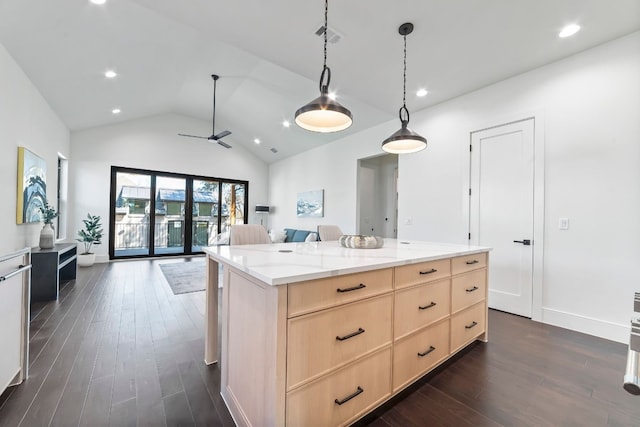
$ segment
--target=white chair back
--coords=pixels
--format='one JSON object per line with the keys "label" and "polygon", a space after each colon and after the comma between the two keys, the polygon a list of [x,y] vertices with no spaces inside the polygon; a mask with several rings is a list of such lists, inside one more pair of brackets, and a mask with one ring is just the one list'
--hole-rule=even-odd
{"label": "white chair back", "polygon": [[271,240],[266,230],[262,225],[254,224],[238,224],[230,226],[230,245],[262,244],[271,243]]}
{"label": "white chair back", "polygon": [[338,226],[334,225],[318,225],[318,233],[321,241],[337,241],[341,235],[343,235],[342,231]]}

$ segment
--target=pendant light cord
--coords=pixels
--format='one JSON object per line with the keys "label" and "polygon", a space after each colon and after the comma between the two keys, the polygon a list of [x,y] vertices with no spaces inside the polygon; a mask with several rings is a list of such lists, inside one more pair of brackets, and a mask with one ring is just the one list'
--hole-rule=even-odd
{"label": "pendant light cord", "polygon": [[[331,78],[331,71],[327,64],[327,41],[328,19],[328,0],[325,0],[325,12],[324,19],[325,17],[324,30],[324,57],[323,70],[320,78],[319,87],[321,94],[327,94]],[[326,85],[324,83],[326,77]]]}
{"label": "pendant light cord", "polygon": [[[403,105],[399,111],[399,117],[402,124],[405,128],[409,121],[410,116],[407,108],[406,107],[406,81],[407,59],[407,39],[406,34],[403,35],[404,43],[404,61],[403,66],[404,64],[403,73]],[[403,118],[403,110],[406,115],[406,119]]]}
{"label": "pendant light cord", "polygon": [[327,41],[328,19],[328,0],[325,0],[325,9],[324,20],[325,18],[324,27],[324,58],[323,69],[328,67],[327,66]]}
{"label": "pendant light cord", "polygon": [[404,60],[403,81],[403,107],[406,108],[406,79],[407,59],[407,46],[406,35],[403,36],[404,42]]}

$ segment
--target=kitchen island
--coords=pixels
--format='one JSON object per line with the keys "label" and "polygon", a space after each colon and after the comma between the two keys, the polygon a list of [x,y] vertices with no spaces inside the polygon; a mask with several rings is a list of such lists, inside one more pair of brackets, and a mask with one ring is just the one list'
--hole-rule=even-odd
{"label": "kitchen island", "polygon": [[223,266],[221,369],[221,394],[236,423],[241,426],[332,426],[352,423],[377,407],[475,340],[487,341],[487,269],[489,248],[483,247],[387,239],[381,249],[346,249],[334,242],[320,242],[208,247],[204,249],[207,255],[205,363],[217,362],[218,298],[219,264]]}

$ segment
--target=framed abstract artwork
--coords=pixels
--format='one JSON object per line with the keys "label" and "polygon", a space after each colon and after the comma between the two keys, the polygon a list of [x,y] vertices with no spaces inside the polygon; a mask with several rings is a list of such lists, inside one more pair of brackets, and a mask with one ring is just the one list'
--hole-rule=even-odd
{"label": "framed abstract artwork", "polygon": [[18,147],[18,165],[17,188],[17,205],[16,216],[17,224],[30,223],[36,223],[41,221],[40,207],[44,207],[46,200],[46,161],[24,147]]}
{"label": "framed abstract artwork", "polygon": [[314,191],[310,191],[298,193],[297,198],[297,217],[323,217],[323,202],[324,190],[316,190]]}

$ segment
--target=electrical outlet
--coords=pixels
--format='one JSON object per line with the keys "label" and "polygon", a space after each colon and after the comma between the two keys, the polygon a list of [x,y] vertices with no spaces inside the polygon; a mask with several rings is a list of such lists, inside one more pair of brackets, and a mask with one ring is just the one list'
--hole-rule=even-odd
{"label": "electrical outlet", "polygon": [[567,218],[559,218],[559,229],[562,230],[568,230],[569,228],[569,219]]}

